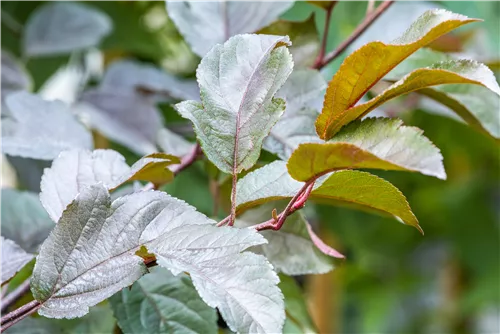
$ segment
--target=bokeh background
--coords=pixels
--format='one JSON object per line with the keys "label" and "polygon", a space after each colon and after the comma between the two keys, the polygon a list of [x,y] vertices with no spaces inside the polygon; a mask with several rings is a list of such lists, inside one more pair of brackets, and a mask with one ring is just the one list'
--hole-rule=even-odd
{"label": "bokeh background", "polygon": [[[306,208],[321,236],[348,257],[330,274],[299,278],[312,317],[320,333],[500,333],[500,166],[498,143],[453,118],[447,109],[429,102],[417,94],[412,94],[387,105],[376,114],[401,117],[407,123],[424,129],[426,135],[441,149],[448,178],[444,181],[412,173],[382,172],[378,173],[399,188],[407,197],[425,232],[424,237],[414,229],[387,218],[347,208],[313,204]],[[149,1],[87,2],[107,13],[114,22],[113,32],[104,39],[99,50],[65,56],[30,59],[26,65],[33,81],[33,90],[48,98],[58,98],[70,102],[74,101],[82,73],[90,76],[86,86],[96,84],[107,64],[119,58],[132,58],[162,66],[169,72],[182,77],[192,78],[199,60],[191,51],[167,16],[164,3]],[[485,20],[463,28],[433,43],[431,47],[437,50],[462,54],[486,63],[500,77],[500,2],[413,1],[396,3],[342,56],[322,72],[328,81],[348,52],[371,40],[389,41],[399,35],[425,10],[438,7]],[[180,175],[165,189],[171,194],[185,200],[207,214],[212,214],[215,204],[220,217],[226,216],[228,184],[207,162],[198,162]],[[323,32],[325,13],[321,8],[305,2],[297,2],[278,22],[267,28],[265,32],[289,34],[304,62],[314,61]],[[2,19],[1,40],[2,48],[21,58],[19,28],[42,2],[14,1],[1,3]],[[328,50],[332,49],[348,36],[365,15],[367,2],[340,2],[334,11],[329,29]],[[3,158],[4,186],[16,183],[22,188],[36,190],[43,165],[21,163]],[[161,108],[169,128],[188,137],[192,135],[191,125],[175,113],[169,104],[161,104]],[[140,158],[125,148],[96,134],[96,146],[116,149],[133,162]],[[270,154],[262,154],[262,162],[274,159]]]}

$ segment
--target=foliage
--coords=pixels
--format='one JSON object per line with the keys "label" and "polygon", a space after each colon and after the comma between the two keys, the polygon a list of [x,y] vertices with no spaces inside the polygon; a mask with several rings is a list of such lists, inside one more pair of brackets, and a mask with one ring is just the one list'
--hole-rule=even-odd
{"label": "foliage", "polygon": [[[86,4],[74,3],[33,3],[24,17],[16,17],[14,7],[1,8],[8,30],[23,37],[18,46],[9,38],[2,47],[2,150],[15,168],[20,184],[32,184],[24,189],[2,189],[2,284],[10,284],[1,324],[11,332],[38,327],[42,332],[70,332],[109,331],[113,322],[125,333],[154,332],[162,333],[216,333],[221,325],[239,333],[319,332],[310,316],[294,276],[328,273],[346,257],[313,232],[327,205],[345,205],[389,216],[422,232],[429,222],[419,223],[407,199],[395,185],[368,170],[407,171],[447,179],[442,153],[418,127],[404,125],[400,118],[366,117],[370,112],[382,110],[408,93],[417,92],[447,107],[489,139],[498,139],[497,114],[492,106],[499,102],[500,88],[494,74],[485,64],[422,48],[449,36],[450,31],[478,20],[442,9],[431,9],[422,14],[397,38],[389,42],[368,42],[346,57],[332,78],[328,72],[341,52],[361,36],[357,28],[340,48],[327,55],[330,16],[338,4],[334,2],[295,3],[291,2],[168,2],[163,4],[148,2]],[[59,88],[30,67],[45,61],[54,61],[68,84]],[[127,18],[141,16],[147,26],[132,26],[131,44],[122,45],[123,22],[115,15],[114,6]],[[366,28],[390,10],[387,1],[368,12],[360,26]],[[15,310],[14,303],[28,292],[28,286],[34,299]],[[310,15],[296,21],[289,19],[298,8],[307,8]],[[310,27],[323,17],[325,22],[319,35]],[[154,41],[147,48],[139,46],[142,34]],[[195,75],[183,58],[198,62]],[[320,44],[303,42],[311,33]],[[26,279],[16,290],[10,287],[20,278]],[[310,63],[311,49],[318,52],[316,60]],[[84,317],[80,321],[48,320]],[[195,167],[198,179],[189,177]],[[43,317],[24,318],[36,312]],[[36,257],[33,269],[26,265]]]}

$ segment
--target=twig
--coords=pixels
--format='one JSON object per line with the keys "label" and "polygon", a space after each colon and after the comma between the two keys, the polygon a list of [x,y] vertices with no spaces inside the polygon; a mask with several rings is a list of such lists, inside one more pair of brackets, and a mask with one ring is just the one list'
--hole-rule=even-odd
{"label": "twig", "polygon": [[304,206],[311,192],[315,182],[316,178],[314,178],[309,181],[304,184],[304,185],[294,197],[290,201],[284,210],[278,215],[277,219],[274,217],[267,221],[250,227],[258,231],[271,229],[275,230],[279,230],[285,222],[287,217]]}
{"label": "twig", "polygon": [[25,294],[29,291],[30,287],[30,277],[23,282],[13,291],[4,297],[2,298],[1,307],[1,312],[3,312],[9,307],[22,297]]}
{"label": "twig", "polygon": [[236,214],[236,209],[237,181],[237,173],[233,172],[232,178],[232,182],[231,201],[231,211],[228,224],[229,226],[233,226],[235,222]]}
{"label": "twig", "polygon": [[34,300],[30,302],[9,313],[1,318],[0,323],[2,327],[2,331],[4,331],[21,320],[35,312],[43,305],[38,301]]}
{"label": "twig", "polygon": [[381,4],[367,16],[365,18],[361,24],[357,26],[357,27],[349,37],[344,41],[333,51],[325,56],[321,62],[314,65],[313,68],[317,69],[321,69],[336,58],[350,46],[354,41],[358,39],[363,32],[384,12],[395,2],[388,0]]}
{"label": "twig", "polygon": [[176,175],[180,172],[188,167],[194,163],[202,154],[201,148],[199,144],[197,143],[191,152],[186,155],[182,157],[181,162],[180,164],[171,167],[172,172]]}
{"label": "twig", "polygon": [[332,1],[330,5],[326,10],[325,26],[324,29],[322,41],[319,53],[314,63],[313,67],[315,67],[322,63],[326,52],[326,48],[328,39],[328,35],[330,23],[331,13],[332,15],[333,10],[337,3],[337,1]]}

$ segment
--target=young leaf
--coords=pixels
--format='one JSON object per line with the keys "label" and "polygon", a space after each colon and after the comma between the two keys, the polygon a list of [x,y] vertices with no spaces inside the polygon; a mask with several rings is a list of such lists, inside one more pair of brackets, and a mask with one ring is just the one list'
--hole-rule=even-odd
{"label": "young leaf", "polygon": [[230,39],[223,45],[216,45],[202,60],[197,71],[197,77],[200,87],[202,104],[192,101],[186,101],[175,105],[182,116],[192,121],[199,141],[207,157],[221,170],[227,173],[236,174],[253,166],[259,156],[263,141],[284,110],[284,100],[272,98],[276,92],[283,84],[291,72],[293,64],[290,54],[285,46],[290,43],[287,37],[264,35],[238,35]]}
{"label": "young leaf", "polygon": [[445,10],[438,9],[429,11],[420,16],[401,37],[389,44],[385,44],[381,42],[372,42],[365,45],[347,57],[329,84],[326,94],[322,112],[316,122],[316,131],[321,138],[326,140],[331,138],[346,123],[339,120],[373,85],[380,80],[393,68],[414,52],[439,37],[458,27],[468,23],[478,21],[461,15],[452,13]]}
{"label": "young leaf", "polygon": [[142,158],[131,167],[127,165],[123,156],[114,150],[98,150],[92,151],[73,150],[64,152],[55,160],[50,168],[45,169],[41,184],[40,200],[52,219],[57,222],[66,208],[84,188],[101,181],[106,189],[111,190],[128,181],[137,180],[143,180],[158,183],[169,182],[173,177],[173,173],[166,167],[172,164],[180,162],[178,158],[160,153],[149,155]]}
{"label": "young leaf", "polygon": [[102,184],[96,184],[83,189],[63,213],[61,219],[42,246],[35,265],[31,282],[33,295],[42,305],[39,311],[41,315],[58,318],[70,318],[84,316],[90,307],[109,297],[123,288],[130,285],[148,271],[142,259],[134,253],[142,246],[147,246],[163,235],[178,236],[171,231],[177,228],[179,233],[183,231],[183,227],[195,224],[211,224],[215,223],[185,203],[162,192],[140,192],[120,198],[112,203],[108,192]]}
{"label": "young leaf", "polygon": [[[1,90],[2,101],[4,101],[5,97],[11,93],[21,90],[29,90],[31,84],[31,80],[28,74],[9,52],[2,50],[1,53],[1,84],[2,92]],[[6,109],[2,110],[3,115],[7,114],[6,113]]]}
{"label": "young leaf", "polygon": [[28,253],[24,251],[21,247],[11,240],[6,239],[2,236],[0,236],[1,244],[1,280],[2,284],[11,278],[29,262],[33,259],[34,255]]}
{"label": "young leaf", "polygon": [[284,309],[283,297],[277,285],[279,281],[278,277],[265,257],[248,252],[239,253],[249,247],[264,243],[264,239],[252,229],[240,229],[229,227],[219,228],[212,226],[189,226],[190,228],[179,229],[169,235],[165,234],[163,238],[148,246],[149,250],[155,253],[159,264],[167,268],[175,274],[186,271],[190,274],[194,285],[202,298],[209,306],[218,308],[224,319],[232,331],[244,333],[277,333],[281,332],[285,316]]}
{"label": "young leaf", "polygon": [[37,252],[39,246],[46,238],[54,226],[53,222],[44,209],[37,194],[5,188],[1,190],[1,230],[2,236],[15,242],[26,251],[30,253]]}
{"label": "young leaf", "polygon": [[108,68],[99,86],[100,90],[121,91],[128,91],[132,94],[142,91],[147,93],[160,95],[181,100],[190,99],[199,100],[199,89],[197,83],[193,80],[189,81],[185,80],[181,80],[167,73],[161,69],[153,66],[129,60],[121,60],[112,63]]}
{"label": "young leaf", "polygon": [[25,53],[29,56],[43,56],[69,53],[75,51],[92,47],[97,45],[101,39],[110,33],[112,28],[112,23],[108,16],[101,12],[87,5],[76,3],[47,3],[36,10],[28,20],[24,29],[24,36],[23,40]]}
{"label": "young leaf", "polygon": [[132,94],[126,90],[106,90],[100,88],[90,90],[84,93],[81,98],[81,102],[75,106],[75,110],[84,117],[89,119],[91,126],[109,138],[127,147],[133,151],[141,155],[153,153],[157,151],[156,144],[156,134],[161,128],[163,121],[158,109],[154,104],[154,100],[138,94]]}
{"label": "young leaf", "polygon": [[292,277],[280,274],[280,282],[279,286],[284,295],[285,301],[285,309],[287,317],[285,323],[283,333],[318,333],[313,321],[310,316],[305,300],[304,294],[299,286]]}
{"label": "young leaf", "polygon": [[396,82],[383,92],[369,101],[351,108],[347,110],[336,118],[336,122],[343,124],[347,124],[354,120],[362,117],[389,100],[401,95],[414,91],[438,85],[447,84],[472,84],[481,85],[500,95],[500,89],[493,73],[484,65],[471,60],[457,60],[438,63],[428,68],[417,69]]}
{"label": "young leaf", "polygon": [[166,153],[179,157],[186,155],[192,151],[194,147],[194,144],[188,141],[181,136],[163,127],[157,134],[157,143],[161,150]]}
{"label": "young leaf", "polygon": [[[500,107],[500,98],[495,91],[498,91],[498,85],[490,73],[486,73],[485,77],[488,88],[471,85],[450,85],[433,87],[420,90],[418,92],[448,107],[468,123],[472,126],[495,138],[500,138],[500,113],[496,112]],[[417,68],[426,67],[439,62],[449,62],[455,59],[449,55],[428,49],[421,49],[403,62],[387,75],[384,79],[390,81],[396,81],[403,77],[410,72]]]}
{"label": "young leaf", "polygon": [[9,113],[8,117],[2,120],[2,145],[3,153],[15,156],[45,160],[52,160],[62,151],[74,148],[84,148],[91,149],[93,145],[91,134],[75,117],[70,111],[68,106],[60,101],[46,101],[35,95],[24,92],[19,92],[7,96],[6,103]]}
{"label": "young leaf", "polygon": [[[322,274],[332,270],[333,267],[331,259],[320,251],[312,241],[307,228],[308,223],[300,212],[297,212],[288,217],[282,228],[278,231],[264,231],[260,232],[269,242],[256,249],[267,257],[277,272],[282,272],[288,275]],[[248,211],[236,219],[236,226],[241,227],[248,227],[267,220],[271,217],[271,212],[275,207],[279,211],[283,210],[286,204],[280,203],[280,205],[268,204]]]}
{"label": "young leaf", "polygon": [[124,289],[110,298],[110,302],[121,330],[125,333],[217,333],[217,316],[216,311],[208,306],[202,301],[188,276],[184,274],[175,277],[168,270],[161,268],[154,268],[152,272],[135,282],[130,289]]}
{"label": "young leaf", "polygon": [[252,33],[270,24],[281,14],[293,5],[293,1],[271,2],[237,2],[233,1],[225,2],[191,2],[167,1],[167,10],[170,17],[174,22],[182,35],[195,53],[202,57],[214,46],[225,42],[231,37],[238,34]]}
{"label": "young leaf", "polygon": [[402,170],[418,172],[445,180],[446,176],[442,162],[442,157],[438,149],[423,135],[421,130],[416,128],[403,126],[400,119],[370,118],[362,121],[356,121],[347,126],[330,141],[322,144],[318,143],[301,144],[294,152],[290,158],[287,165],[290,175],[297,180],[306,181],[335,170],[354,168],[370,168],[392,170]]}

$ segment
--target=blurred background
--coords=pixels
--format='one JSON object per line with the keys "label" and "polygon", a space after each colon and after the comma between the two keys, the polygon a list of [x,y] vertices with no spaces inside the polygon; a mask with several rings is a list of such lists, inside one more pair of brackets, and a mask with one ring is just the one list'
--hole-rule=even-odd
{"label": "blurred background", "polygon": [[[500,333],[500,165],[498,143],[457,120],[447,109],[415,93],[385,105],[376,115],[399,116],[408,124],[420,127],[442,152],[449,180],[443,181],[413,173],[381,172],[377,173],[398,187],[406,196],[425,233],[421,235],[414,229],[387,218],[346,208],[316,204],[307,206],[307,212],[322,238],[348,256],[331,274],[299,278],[311,315],[319,333]],[[164,2],[143,1],[87,2],[108,15],[113,23],[113,30],[102,42],[99,48],[66,56],[55,56],[24,59],[19,32],[32,12],[45,2],[14,1],[1,3],[2,24],[1,35],[2,53],[6,51],[22,60],[31,78],[31,89],[46,98],[74,102],[82,88],[97,85],[108,64],[117,59],[130,58],[152,63],[179,77],[192,79],[199,59],[184,41],[167,15]],[[444,1],[396,2],[348,51],[321,72],[328,81],[347,54],[363,44],[373,40],[389,41],[400,35],[414,19],[426,10],[437,7],[484,20],[467,26],[434,42],[431,49],[458,54],[486,63],[500,77],[500,2]],[[195,206],[202,212],[211,215],[215,207],[219,217],[225,217],[228,203],[228,183],[206,162],[200,161],[181,174],[165,190]],[[318,6],[305,2],[296,2],[292,8],[283,14],[280,21],[262,30],[268,33],[289,34],[294,44],[294,59],[305,65],[314,62],[324,30],[325,12]],[[334,11],[329,29],[327,50],[332,50],[353,31],[366,14],[368,2],[339,2]],[[44,162],[26,161],[3,157],[3,187],[15,184],[22,188],[36,191]],[[168,102],[159,105],[169,130],[187,137],[193,137],[190,124],[177,115]],[[127,148],[95,133],[96,147],[110,147],[125,155],[130,163],[140,157]],[[277,158],[264,152],[260,160],[266,162]],[[500,106],[497,99],[496,112],[500,113]]]}

